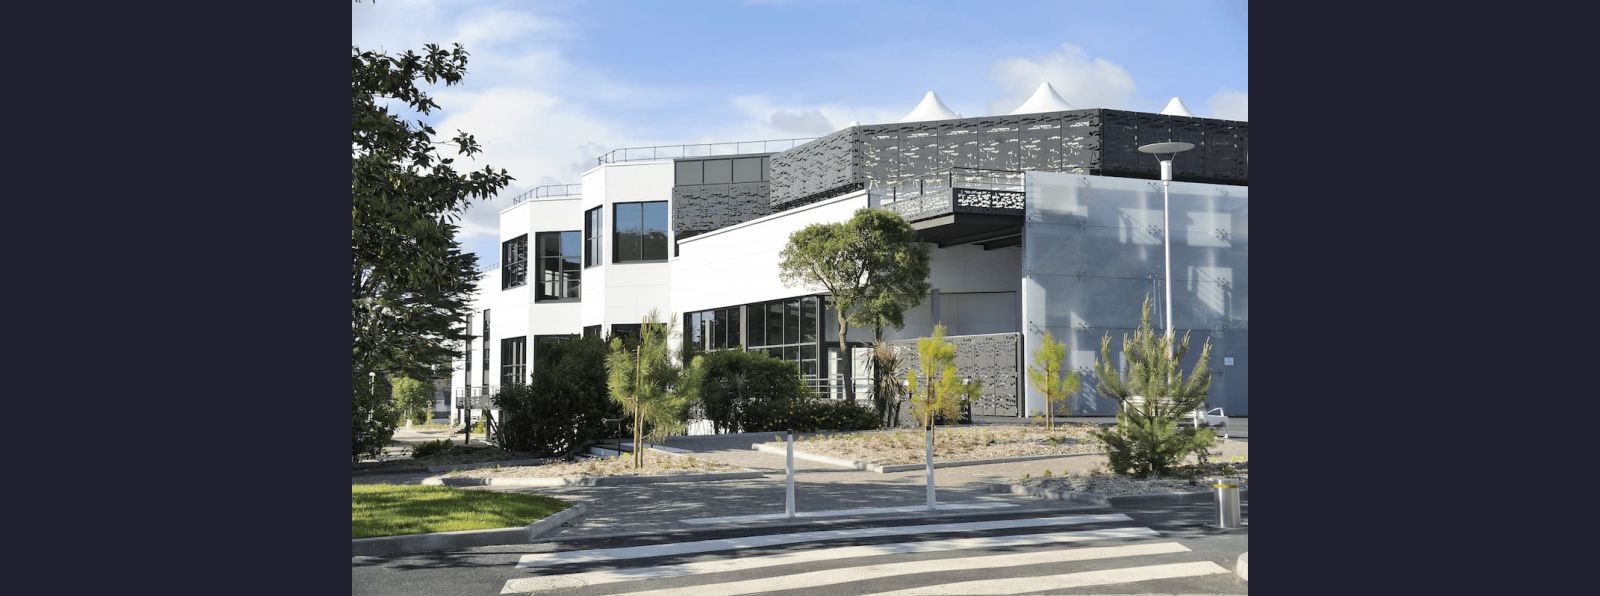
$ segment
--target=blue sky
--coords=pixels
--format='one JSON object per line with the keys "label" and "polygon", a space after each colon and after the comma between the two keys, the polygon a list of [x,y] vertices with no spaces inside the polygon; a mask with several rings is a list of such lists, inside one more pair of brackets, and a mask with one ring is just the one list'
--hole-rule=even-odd
{"label": "blue sky", "polygon": [[1040,82],[1050,81],[1073,106],[1159,111],[1172,96],[1180,97],[1196,115],[1247,120],[1247,4],[1244,0],[1132,1],[909,2],[892,0],[576,1],[541,2],[381,0],[352,5],[353,45],[395,52],[460,41],[472,55],[464,84],[433,90],[442,109],[428,118],[446,137],[459,129],[475,134],[486,150],[475,162],[506,169],[517,179],[503,196],[471,206],[463,219],[463,242],[485,261],[495,261],[497,213],[521,190],[542,184],[575,183],[597,156],[616,147],[818,136],[855,121],[870,123],[897,121],[930,89],[964,117],[1006,112],[1020,104]]}

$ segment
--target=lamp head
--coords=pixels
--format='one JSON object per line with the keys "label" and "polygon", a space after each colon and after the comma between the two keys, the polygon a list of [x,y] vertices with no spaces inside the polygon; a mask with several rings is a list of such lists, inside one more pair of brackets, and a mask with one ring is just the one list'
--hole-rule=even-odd
{"label": "lamp head", "polygon": [[1161,163],[1161,180],[1167,182],[1171,180],[1171,163],[1177,153],[1193,149],[1195,145],[1191,143],[1170,141],[1148,144],[1138,147],[1138,151],[1155,155]]}

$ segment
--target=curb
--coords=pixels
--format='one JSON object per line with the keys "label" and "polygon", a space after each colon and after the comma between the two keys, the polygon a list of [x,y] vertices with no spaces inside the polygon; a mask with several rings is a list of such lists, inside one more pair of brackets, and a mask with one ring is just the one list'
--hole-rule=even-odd
{"label": "curb", "polygon": [[530,478],[431,477],[423,480],[422,485],[441,486],[555,487],[572,486],[605,486],[662,483],[697,482],[762,478],[765,472],[751,471],[672,475],[630,476],[578,476]]}
{"label": "curb", "polygon": [[536,538],[584,515],[587,509],[583,503],[573,503],[569,507],[523,527],[477,530],[352,539],[352,556],[375,556],[445,550],[453,550],[472,547],[530,543]]}
{"label": "curb", "polygon": [[[692,454],[693,452],[687,450],[660,445],[650,444],[646,444],[646,450],[669,455],[679,455]],[[633,452],[627,451],[620,452],[614,449],[609,449],[596,445],[588,447],[587,454],[605,457],[614,457],[620,454]],[[632,442],[626,442],[622,444],[631,449]]]}
{"label": "curb", "polygon": [[[1165,493],[1130,495],[1109,496],[1086,492],[1032,487],[1018,484],[988,483],[988,492],[1038,497],[1047,500],[1065,500],[1110,507],[1119,507],[1144,505],[1185,504],[1211,502],[1215,497],[1215,493],[1210,490],[1181,493]],[[1240,490],[1241,499],[1248,494],[1248,489]]]}
{"label": "curb", "polygon": [[[926,463],[904,464],[878,464],[870,462],[813,454],[796,449],[794,453],[795,458],[836,466],[880,473],[892,473],[926,469]],[[934,469],[943,468],[1009,463],[1047,459],[1104,455],[1104,451],[1075,454],[1058,454],[972,460],[934,462]],[[761,443],[752,445],[752,449],[765,453],[777,455],[786,455],[787,448]]]}
{"label": "curb", "polygon": [[1248,581],[1247,576],[1247,558],[1248,552],[1241,554],[1238,559],[1235,570],[1236,574],[1243,580]]}

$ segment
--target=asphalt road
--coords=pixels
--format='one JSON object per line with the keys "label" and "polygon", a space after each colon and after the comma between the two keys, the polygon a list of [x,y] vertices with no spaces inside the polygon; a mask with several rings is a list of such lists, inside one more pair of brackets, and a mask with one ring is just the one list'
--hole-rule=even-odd
{"label": "asphalt road", "polygon": [[1247,593],[1247,584],[1232,573],[1239,554],[1247,550],[1247,529],[1227,531],[1212,528],[1213,505],[1201,504],[1130,509],[1029,507],[1002,512],[889,519],[821,522],[783,527],[713,529],[545,541],[536,544],[477,548],[456,552],[352,559],[353,594],[449,594],[556,593],[578,596],[646,591],[700,595],[745,593],[811,594],[863,594],[919,588],[941,594],[978,592],[1121,593]]}

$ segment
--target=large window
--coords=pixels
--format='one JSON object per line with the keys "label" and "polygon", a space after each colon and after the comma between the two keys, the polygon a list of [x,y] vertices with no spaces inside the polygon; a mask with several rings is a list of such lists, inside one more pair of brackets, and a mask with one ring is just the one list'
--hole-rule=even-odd
{"label": "large window", "polygon": [[526,337],[501,339],[501,385],[506,386],[516,384],[524,384],[528,382],[526,366],[527,361],[526,344]]}
{"label": "large window", "polygon": [[602,263],[601,257],[602,253],[601,242],[603,230],[602,219],[602,207],[597,207],[585,211],[584,248],[584,267],[591,267]]}
{"label": "large window", "polygon": [[527,235],[523,235],[502,243],[501,265],[502,285],[503,290],[525,285],[528,267],[528,256]]}
{"label": "large window", "polygon": [[666,261],[668,254],[668,244],[667,240],[668,212],[666,201],[634,203],[617,203],[614,207],[614,237],[613,241],[614,263]]}
{"label": "large window", "polygon": [[580,298],[581,283],[580,250],[580,233],[576,230],[562,232],[540,232],[536,234],[537,260],[538,258],[537,277],[538,281],[536,301],[576,300]]}
{"label": "large window", "polygon": [[741,306],[690,313],[686,315],[683,332],[685,361],[689,361],[694,355],[709,351],[728,349],[736,349],[742,347]]}
{"label": "large window", "polygon": [[748,351],[764,352],[773,357],[797,363],[803,376],[816,376],[820,373],[818,362],[820,310],[818,297],[813,296],[748,305],[747,333],[744,338]]}

